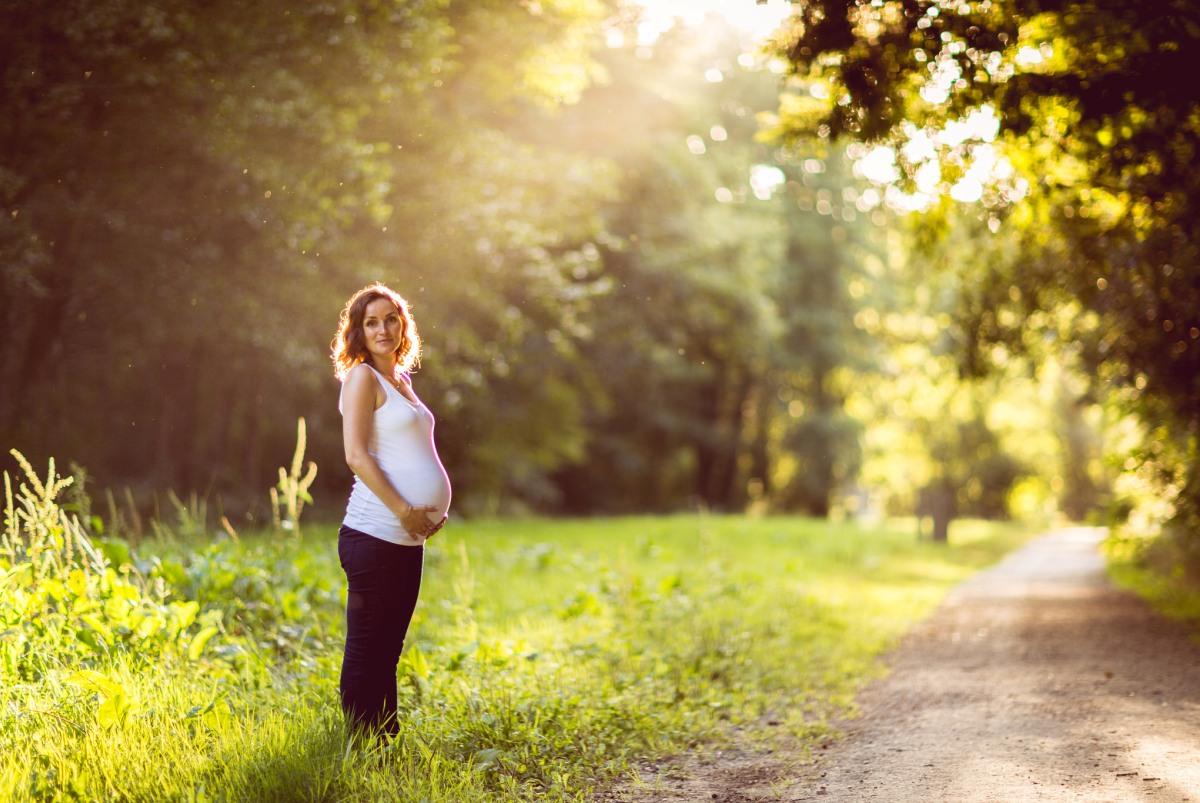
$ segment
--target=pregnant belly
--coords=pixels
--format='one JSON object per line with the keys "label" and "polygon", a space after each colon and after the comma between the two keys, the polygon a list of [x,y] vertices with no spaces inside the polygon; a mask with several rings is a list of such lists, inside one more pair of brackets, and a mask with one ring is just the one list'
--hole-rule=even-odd
{"label": "pregnant belly", "polygon": [[451,500],[451,488],[448,476],[440,462],[431,462],[419,467],[411,467],[393,477],[397,489],[405,499],[414,505],[432,505],[438,509],[427,514],[431,521],[438,522],[447,514]]}

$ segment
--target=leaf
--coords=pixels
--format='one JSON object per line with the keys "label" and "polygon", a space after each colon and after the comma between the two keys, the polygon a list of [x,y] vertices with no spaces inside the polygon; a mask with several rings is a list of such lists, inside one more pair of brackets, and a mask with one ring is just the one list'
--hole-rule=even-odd
{"label": "leaf", "polygon": [[203,717],[214,710],[218,704],[222,699],[222,695],[218,693],[214,695],[208,704],[203,706],[197,705],[189,709],[184,718],[186,719],[191,718]]}
{"label": "leaf", "polygon": [[123,727],[131,709],[131,703],[124,687],[101,674],[92,670],[80,670],[64,681],[95,692],[101,696],[101,704],[97,712],[97,718],[100,725],[106,728]]}
{"label": "leaf", "polygon": [[131,565],[133,561],[131,550],[128,545],[121,541],[106,539],[100,539],[97,543],[102,553],[112,566],[119,568],[126,565]]}
{"label": "leaf", "polygon": [[189,579],[187,570],[178,562],[160,559],[155,557],[152,564],[145,567],[138,567],[142,573],[161,578],[174,588],[181,589],[187,586]]}
{"label": "leaf", "polygon": [[178,638],[184,630],[190,626],[195,621],[199,608],[199,603],[190,600],[185,602],[173,601],[168,606],[168,631],[171,639]]}
{"label": "leaf", "polygon": [[74,685],[99,693],[105,699],[118,695],[125,695],[124,687],[93,670],[80,670],[66,679],[65,682]]}
{"label": "leaf", "polygon": [[144,641],[154,637],[165,625],[165,618],[161,615],[157,613],[145,614],[138,612],[137,623],[134,628],[134,636],[138,639]]}
{"label": "leaf", "polygon": [[486,768],[495,763],[497,759],[503,755],[503,751],[495,748],[477,750],[473,756],[473,761],[474,765],[480,768]]}
{"label": "leaf", "polygon": [[202,629],[193,637],[188,648],[188,659],[194,661],[198,660],[208,642],[218,631],[216,627],[209,626]]}
{"label": "leaf", "polygon": [[119,727],[124,727],[126,721],[132,705],[123,691],[114,695],[103,702],[97,713],[98,721],[101,726],[106,728]]}
{"label": "leaf", "polygon": [[114,633],[100,617],[92,613],[81,615],[80,621],[84,627],[76,629],[76,637],[82,642],[101,655],[107,654],[108,650],[114,643]]}
{"label": "leaf", "polygon": [[457,651],[451,658],[447,664],[447,670],[451,672],[460,670],[467,658],[475,654],[479,649],[480,645],[479,641],[475,641]]}
{"label": "leaf", "polygon": [[404,661],[414,676],[423,679],[428,679],[430,672],[430,667],[421,650],[417,647],[413,647],[405,655]]}

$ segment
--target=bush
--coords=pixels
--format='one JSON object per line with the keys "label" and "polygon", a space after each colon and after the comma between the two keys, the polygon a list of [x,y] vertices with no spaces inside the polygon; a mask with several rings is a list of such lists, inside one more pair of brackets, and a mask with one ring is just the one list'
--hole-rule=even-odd
{"label": "bush", "polygon": [[218,630],[219,615],[200,617],[197,602],[171,599],[170,587],[160,578],[148,577],[137,570],[131,551],[121,541],[93,542],[81,521],[58,505],[58,497],[74,480],[57,476],[51,459],[45,481],[40,480],[23,455],[12,452],[26,475],[14,492],[12,478],[5,472],[5,523],[0,545],[0,677],[5,681],[38,679],[49,669],[103,665],[117,653],[134,655],[140,662],[153,663],[169,652],[195,658]]}

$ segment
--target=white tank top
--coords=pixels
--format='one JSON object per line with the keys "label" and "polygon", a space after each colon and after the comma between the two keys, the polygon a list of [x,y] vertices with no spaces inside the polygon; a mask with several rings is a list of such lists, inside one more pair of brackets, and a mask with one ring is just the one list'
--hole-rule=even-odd
{"label": "white tank top", "polygon": [[[368,450],[390,482],[405,500],[414,505],[435,505],[438,511],[427,514],[433,522],[440,521],[447,512],[451,501],[451,488],[448,476],[438,456],[433,438],[434,416],[422,402],[413,403],[372,367],[368,366],[384,389],[387,399],[374,413]],[[343,521],[346,526],[393,543],[404,545],[418,545],[423,542],[411,537],[391,511],[356,475]],[[339,395],[339,411],[343,410]]]}

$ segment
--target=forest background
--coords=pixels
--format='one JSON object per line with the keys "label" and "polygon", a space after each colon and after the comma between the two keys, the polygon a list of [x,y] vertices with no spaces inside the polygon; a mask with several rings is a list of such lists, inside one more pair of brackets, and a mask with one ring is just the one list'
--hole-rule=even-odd
{"label": "forest background", "polygon": [[1200,357],[1191,160],[1199,128],[1193,86],[1165,80],[1194,61],[1200,22],[1188,4],[810,3],[765,47],[719,17],[649,36],[634,7],[607,0],[210,3],[3,2],[0,47],[0,443],[32,459],[69,461],[122,529],[167,505],[166,490],[202,502],[237,528],[268,523],[267,492],[294,451],[298,418],[307,424],[307,458],[319,465],[310,510],[336,519],[351,480],[343,461],[329,342],[344,299],[369,281],[387,282],[410,299],[426,348],[416,387],[439,418],[437,442],[455,485],[455,515],[665,512],[689,509],[865,516],[937,513],[942,536],[950,516],[1054,515],[1115,520],[1151,534],[1170,521],[1194,554],[1199,491],[1195,473]]}

